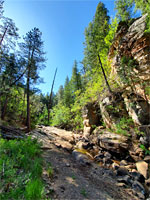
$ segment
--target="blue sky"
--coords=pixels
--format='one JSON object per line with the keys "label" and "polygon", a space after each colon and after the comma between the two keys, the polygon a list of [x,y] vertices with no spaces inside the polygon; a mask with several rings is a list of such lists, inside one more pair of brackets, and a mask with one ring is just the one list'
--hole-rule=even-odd
{"label": "blue sky", "polygon": [[[72,1],[72,0],[35,0],[6,0],[4,4],[4,15],[14,20],[14,21],[19,29],[20,36],[24,35],[34,27],[38,27],[42,33],[42,38],[44,41],[44,49],[46,52],[47,61],[46,64],[46,68],[40,72],[41,77],[43,77],[45,83],[38,85],[39,89],[44,93],[50,92],[52,81],[56,66],[58,69],[56,80],[54,88],[54,92],[56,92],[61,84],[63,85],[67,75],[71,78],[72,68],[75,58],[78,62],[82,61],[84,48],[83,44],[84,40],[84,32],[85,28],[93,18],[99,1],[93,0],[81,0],[83,1],[76,0]],[[102,0],[109,11],[109,15],[112,16],[114,15],[114,0]],[[79,62],[78,66],[80,69],[81,65]]]}

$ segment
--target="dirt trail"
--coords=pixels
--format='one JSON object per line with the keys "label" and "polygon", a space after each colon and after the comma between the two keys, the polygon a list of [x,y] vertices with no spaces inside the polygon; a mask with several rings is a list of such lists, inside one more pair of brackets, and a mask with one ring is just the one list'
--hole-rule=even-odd
{"label": "dirt trail", "polygon": [[[33,137],[38,137],[39,141],[43,141],[43,151],[44,151],[43,155],[45,162],[46,168],[50,165],[53,167],[54,171],[53,176],[49,177],[46,169],[43,171],[43,178],[46,184],[47,196],[52,199],[65,200],[81,200],[85,199],[96,200],[113,200],[111,199],[118,200],[134,200],[138,199],[131,193],[130,189],[126,189],[117,186],[117,182],[115,179],[115,174],[110,170],[102,168],[98,165],[90,161],[90,162],[86,164],[80,163],[72,156],[71,151],[73,147],[73,140],[75,138],[72,132],[68,132],[63,130],[52,127],[42,127],[32,132]],[[65,141],[67,143],[64,145]]]}

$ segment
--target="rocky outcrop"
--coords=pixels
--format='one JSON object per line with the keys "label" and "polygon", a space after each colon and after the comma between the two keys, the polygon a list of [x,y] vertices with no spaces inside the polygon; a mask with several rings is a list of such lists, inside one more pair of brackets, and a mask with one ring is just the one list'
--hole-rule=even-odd
{"label": "rocky outcrop", "polygon": [[107,128],[115,128],[117,123],[119,123],[120,119],[123,117],[128,116],[125,106],[122,96],[122,92],[117,92],[112,95],[110,95],[101,100],[100,101],[100,108],[103,120]]}
{"label": "rocky outcrop", "polygon": [[150,110],[150,104],[148,104],[148,103],[145,99],[138,95],[133,93],[129,94],[125,94],[124,92],[123,96],[127,111],[129,115],[132,119],[135,124],[140,125],[145,125],[150,123],[150,114],[149,116]]}
{"label": "rocky outcrop", "polygon": [[128,138],[124,136],[113,133],[106,131],[98,137],[100,147],[101,147],[107,150],[108,151],[115,153],[117,153],[121,155],[124,154],[126,154],[126,152],[128,149],[129,145]]}
{"label": "rocky outcrop", "polygon": [[150,82],[150,34],[146,34],[145,32],[146,26],[146,16],[148,15],[145,15],[141,17],[132,21],[130,26],[129,24],[121,22],[118,26],[118,29],[115,36],[114,41],[110,49],[109,53],[109,57],[112,62],[112,76],[115,76],[119,83],[120,85],[120,82],[118,76],[118,71],[120,67],[120,62],[122,57],[125,56],[130,59],[134,60],[138,63],[136,65],[131,71],[132,80],[137,93],[145,99],[145,95],[142,83],[146,81],[146,82]]}
{"label": "rocky outcrop", "polygon": [[84,130],[83,133],[84,137],[88,137],[93,129],[93,127],[99,124],[100,124],[100,120],[101,116],[100,118],[101,114],[100,116],[100,110],[97,104],[91,103],[87,103],[89,104],[85,105],[82,111],[82,115],[83,119]]}

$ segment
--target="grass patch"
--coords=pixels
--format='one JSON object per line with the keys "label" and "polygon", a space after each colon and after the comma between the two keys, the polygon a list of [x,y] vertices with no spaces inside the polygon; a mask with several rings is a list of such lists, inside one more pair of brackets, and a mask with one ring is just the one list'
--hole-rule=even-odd
{"label": "grass patch", "polygon": [[34,200],[43,199],[44,195],[44,186],[41,179],[42,169],[42,164],[43,162],[41,154],[42,154],[40,147],[40,145],[35,139],[33,140],[29,137],[23,140],[9,140],[9,141],[2,139],[0,139],[0,200],[8,200],[13,199],[18,200],[22,199],[29,200]]}
{"label": "grass patch", "polygon": [[54,171],[52,167],[50,165],[47,170],[47,171],[49,178],[52,178],[54,174]]}
{"label": "grass patch", "polygon": [[84,188],[80,190],[82,191],[80,193],[85,197],[87,197],[87,193],[85,189]]}

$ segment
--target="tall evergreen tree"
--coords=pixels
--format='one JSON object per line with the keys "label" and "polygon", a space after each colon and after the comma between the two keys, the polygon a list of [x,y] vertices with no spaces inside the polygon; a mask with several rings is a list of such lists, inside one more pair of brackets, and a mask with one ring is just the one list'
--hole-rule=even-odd
{"label": "tall evergreen tree", "polygon": [[62,102],[63,100],[64,94],[64,90],[63,85],[60,85],[59,89],[57,93],[57,97],[58,103]]}
{"label": "tall evergreen tree", "polygon": [[71,79],[72,91],[73,93],[78,90],[82,88],[81,80],[81,76],[78,70],[77,63],[76,59],[74,62],[74,64],[72,70],[72,75]]}
{"label": "tall evergreen tree", "polygon": [[[93,71],[93,73],[98,72],[102,74],[99,74],[104,77],[104,79],[109,91],[111,92],[111,89],[107,79],[106,73],[105,71],[103,62],[106,58],[108,51],[107,45],[105,43],[105,37],[107,36],[109,29],[109,16],[107,15],[107,11],[108,12],[103,3],[100,2],[97,7],[94,19],[93,20],[85,30],[85,43],[84,56],[85,56],[83,61],[84,65],[84,69],[85,67],[87,74],[90,69],[89,75],[90,74],[91,75]],[[101,70],[101,72],[100,72],[99,67]],[[105,57],[105,59],[101,59]]]}
{"label": "tall evergreen tree", "polygon": [[5,48],[3,47],[7,48],[10,47],[8,48],[13,48],[15,44],[15,42],[18,38],[19,37],[18,33],[18,29],[12,19],[3,17],[2,20],[2,24],[0,26],[0,47],[3,48],[1,47]]}
{"label": "tall evergreen tree", "polygon": [[0,0],[0,19],[2,17],[3,13],[3,5],[4,1],[2,0]]}
{"label": "tall evergreen tree", "polygon": [[35,28],[28,32],[24,38],[24,42],[20,44],[21,49],[23,53],[24,57],[26,61],[26,66],[27,70],[26,77],[27,81],[26,85],[27,95],[27,127],[29,132],[31,128],[30,117],[30,92],[31,86],[35,83],[40,79],[38,71],[44,67],[45,67],[44,62],[45,62],[45,58],[44,56],[45,52],[43,50],[43,42],[41,38],[42,34],[38,28]]}
{"label": "tall evergreen tree", "polygon": [[63,100],[66,107],[70,107],[73,101],[72,100],[72,93],[70,81],[67,75],[64,86],[64,95]]}
{"label": "tall evergreen tree", "polygon": [[121,21],[126,21],[132,18],[133,14],[133,2],[130,0],[115,0],[115,9],[117,10],[117,14],[116,15],[120,22]]}

